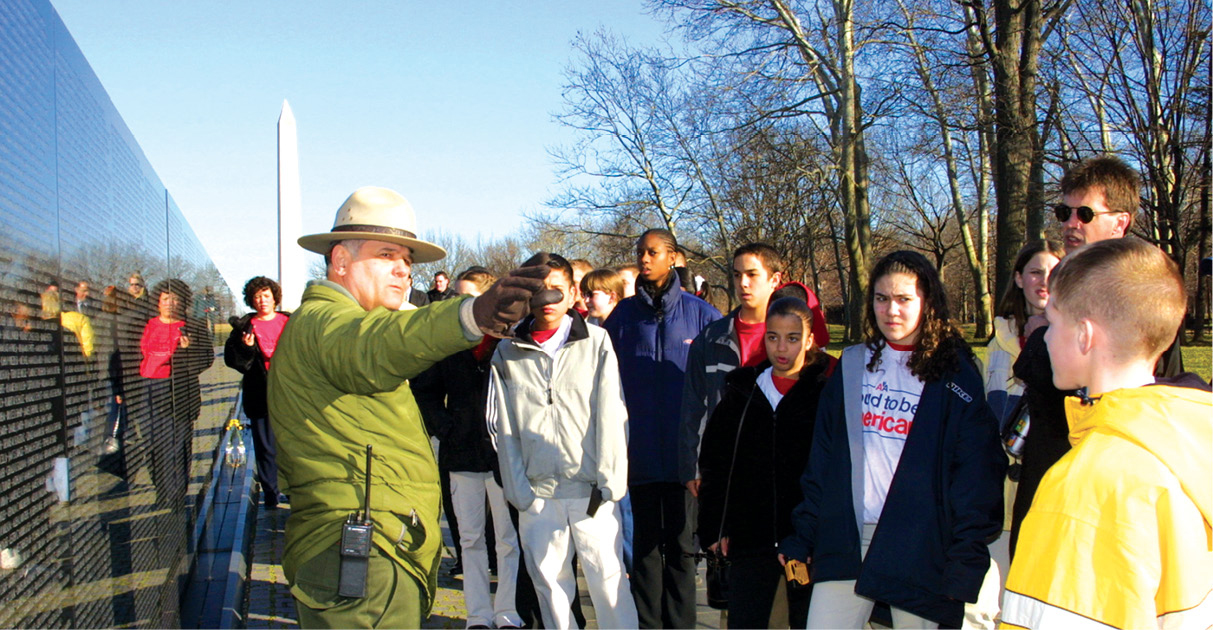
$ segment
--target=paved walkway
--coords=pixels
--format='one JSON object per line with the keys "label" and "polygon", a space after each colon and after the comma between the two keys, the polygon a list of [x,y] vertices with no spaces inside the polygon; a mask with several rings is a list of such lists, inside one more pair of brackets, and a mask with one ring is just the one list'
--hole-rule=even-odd
{"label": "paved walkway", "polygon": [[[297,628],[294,605],[280,564],[283,551],[285,523],[290,507],[283,504],[276,511],[259,510],[257,516],[257,532],[253,543],[248,584],[247,606],[244,616],[247,628]],[[439,580],[439,592],[430,617],[422,624],[422,628],[465,628],[465,613],[461,579],[449,577],[449,569],[455,562],[449,552],[454,549],[450,533],[444,522],[443,533],[447,544],[443,554]],[[706,595],[702,586],[702,567],[698,591],[698,628],[720,628],[720,612],[706,606]],[[579,575],[583,600],[582,607],[587,617],[587,628],[597,628],[583,578]]]}

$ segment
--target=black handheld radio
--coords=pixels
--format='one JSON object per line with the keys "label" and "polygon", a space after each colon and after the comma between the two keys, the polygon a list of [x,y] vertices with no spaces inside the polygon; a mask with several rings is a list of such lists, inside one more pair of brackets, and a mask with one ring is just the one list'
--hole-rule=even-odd
{"label": "black handheld radio", "polygon": [[365,491],[363,509],[355,512],[349,516],[343,526],[341,538],[338,595],[351,598],[362,598],[366,596],[366,587],[369,557],[372,543],[373,525],[369,515],[371,487],[372,448],[369,444],[366,448]]}

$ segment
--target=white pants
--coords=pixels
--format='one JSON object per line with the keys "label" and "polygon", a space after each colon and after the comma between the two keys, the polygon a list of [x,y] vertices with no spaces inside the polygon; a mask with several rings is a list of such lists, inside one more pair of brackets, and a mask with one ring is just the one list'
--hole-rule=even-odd
{"label": "white pants", "polygon": [[639,623],[629,581],[623,569],[621,526],[616,503],[608,501],[603,503],[593,518],[586,515],[589,498],[571,499],[536,499],[527,510],[520,512],[519,529],[528,569],[533,580],[545,627],[550,629],[575,627],[570,608],[575,592],[575,576],[571,564],[574,545],[584,575],[600,628],[637,628]]}
{"label": "white pants", "polygon": [[[819,582],[814,584],[806,626],[807,630],[841,628],[864,628],[872,613],[876,601],[857,595],[854,590],[856,585],[856,580]],[[890,605],[893,625],[896,629],[909,628],[917,629],[928,628],[938,628],[938,624]],[[864,524],[861,536],[861,558],[865,556],[875,529],[875,524]]]}
{"label": "white pants", "polygon": [[[516,610],[515,595],[519,556],[517,536],[510,518],[503,492],[494,480],[491,472],[450,472],[450,481],[452,501],[459,528],[459,543],[462,550],[464,567],[463,578],[467,625],[503,626],[507,625],[522,626],[522,620]],[[486,524],[485,503],[487,498],[492,513],[498,564],[498,586],[495,598],[490,598],[490,576],[485,534]]]}
{"label": "white pants", "polygon": [[998,564],[992,557],[989,569],[984,577],[977,603],[965,603],[965,615],[962,627],[977,630],[994,630],[996,626],[995,619],[999,617],[1001,596],[1001,572]]}

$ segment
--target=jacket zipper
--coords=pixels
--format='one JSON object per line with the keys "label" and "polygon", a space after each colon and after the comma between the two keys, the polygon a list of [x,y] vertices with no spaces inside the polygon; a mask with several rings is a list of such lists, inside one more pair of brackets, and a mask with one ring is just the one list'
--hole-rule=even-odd
{"label": "jacket zipper", "polygon": [[[549,406],[553,405],[552,384],[555,369],[556,357],[551,355],[548,359],[548,370],[546,386],[547,402]],[[557,355],[564,349],[562,348],[557,349]]]}
{"label": "jacket zipper", "polygon": [[658,316],[656,336],[656,345],[655,352],[656,360],[659,365],[663,361],[664,339],[664,323],[665,321],[664,312],[659,312]]}

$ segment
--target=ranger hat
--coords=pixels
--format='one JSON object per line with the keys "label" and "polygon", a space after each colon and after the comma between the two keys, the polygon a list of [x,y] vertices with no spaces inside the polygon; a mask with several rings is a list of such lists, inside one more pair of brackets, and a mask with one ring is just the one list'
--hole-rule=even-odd
{"label": "ranger hat", "polygon": [[411,248],[413,263],[433,262],[446,257],[446,251],[440,246],[418,239],[416,235],[416,220],[414,210],[407,200],[397,192],[383,187],[368,186],[360,188],[350,195],[337,212],[333,228],[330,232],[304,236],[298,239],[298,244],[309,251],[328,255],[333,245],[342,240],[371,240],[399,244]]}

